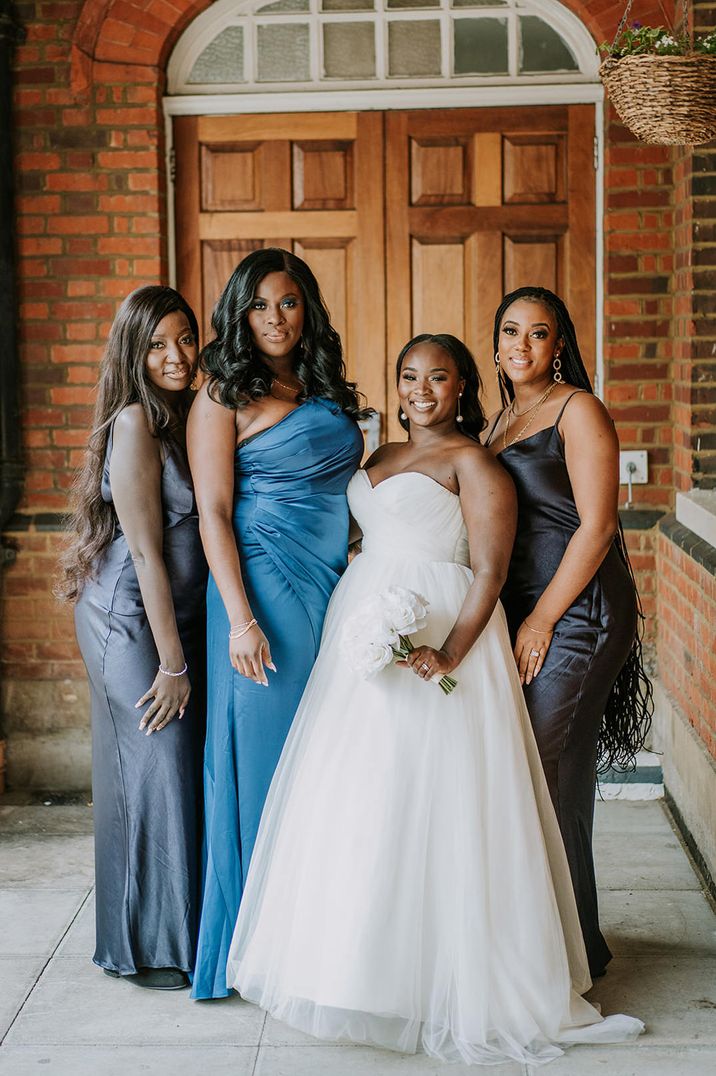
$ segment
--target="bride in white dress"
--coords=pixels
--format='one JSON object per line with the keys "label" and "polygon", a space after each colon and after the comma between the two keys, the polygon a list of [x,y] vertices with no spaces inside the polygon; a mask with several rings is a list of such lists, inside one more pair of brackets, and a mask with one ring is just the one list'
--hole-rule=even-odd
{"label": "bride in white dress", "polygon": [[[383,446],[353,478],[347,490],[352,513],[363,531],[363,545],[334,592],[324,626],[321,649],[278,766],[267,800],[230,951],[226,980],[245,998],[268,1010],[275,1018],[322,1039],[367,1043],[409,1053],[420,1047],[438,1059],[479,1064],[550,1061],[569,1043],[627,1041],[644,1030],[641,1021],[621,1015],[604,1018],[582,998],[590,979],[564,850],[536,748],[498,596],[506,573],[515,527],[515,498],[509,476],[475,439],[484,423],[478,399],[479,380],[472,356],[454,336],[419,336],[402,350],[397,383],[408,442]],[[340,648],[341,626],[365,598],[397,583],[429,599],[429,617],[406,667],[390,666],[366,681],[355,673]],[[452,672],[459,685],[447,698],[429,677]]]}

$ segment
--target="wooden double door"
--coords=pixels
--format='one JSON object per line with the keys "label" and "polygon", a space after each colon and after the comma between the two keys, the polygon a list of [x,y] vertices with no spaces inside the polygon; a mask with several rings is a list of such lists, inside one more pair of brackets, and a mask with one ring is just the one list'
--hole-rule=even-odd
{"label": "wooden double door", "polygon": [[593,365],[595,329],[595,223],[594,110],[588,105],[550,107],[183,117],[175,118],[177,279],[179,288],[196,310],[208,340],[212,307],[236,264],[252,249],[275,245],[291,249],[312,266],[344,344],[349,374],[384,418],[382,436],[397,436],[394,360],[404,343],[418,332],[450,332],[464,339],[475,355],[483,377],[487,409],[496,404],[492,351],[492,316],[504,292],[526,284],[540,284],[563,294],[574,314],[587,363]]}

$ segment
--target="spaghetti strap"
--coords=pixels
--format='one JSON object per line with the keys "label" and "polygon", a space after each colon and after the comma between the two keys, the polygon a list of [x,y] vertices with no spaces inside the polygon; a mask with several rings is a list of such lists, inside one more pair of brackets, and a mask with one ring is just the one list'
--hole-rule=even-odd
{"label": "spaghetti strap", "polygon": [[503,413],[504,413],[504,409],[498,413],[496,418],[488,434],[487,439],[485,443],[485,447],[488,447],[490,445],[493,435]]}
{"label": "spaghetti strap", "polygon": [[573,397],[575,395],[585,392],[586,390],[577,389],[568,396],[563,405],[554,423],[554,427],[559,433],[559,424],[563,415],[565,409],[567,405]]}

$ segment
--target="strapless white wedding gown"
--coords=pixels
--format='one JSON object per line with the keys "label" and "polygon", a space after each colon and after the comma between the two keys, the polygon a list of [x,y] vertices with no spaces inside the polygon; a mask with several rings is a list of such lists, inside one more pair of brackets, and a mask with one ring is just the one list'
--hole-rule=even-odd
{"label": "strapless white wedding gown", "polygon": [[493,1065],[507,1058],[540,1064],[560,1055],[565,1044],[627,1041],[644,1030],[641,1021],[621,1014],[604,1018],[580,996],[591,984],[565,854],[531,730],[500,604],[468,656],[453,673],[459,684],[451,696],[394,664],[367,681],[354,674],[340,651],[340,626],[366,596],[396,584],[419,592],[431,601],[427,627],[413,641],[439,647],[454,622],[472,580],[459,498],[423,473],[397,474],[374,487],[361,469],[347,488],[351,510],[363,530],[363,551],[351,563],[329,603],[320,652],[297,713],[268,796],[228,959],[228,983],[280,1020],[320,1038],[366,1043],[412,1053],[420,1046],[436,1059]]}

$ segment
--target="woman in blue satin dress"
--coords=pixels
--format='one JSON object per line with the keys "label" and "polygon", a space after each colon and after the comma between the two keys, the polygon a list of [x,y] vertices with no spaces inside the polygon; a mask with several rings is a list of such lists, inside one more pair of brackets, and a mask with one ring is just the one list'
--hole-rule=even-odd
{"label": "woman in blue satin dress", "polygon": [[204,881],[198,946],[192,993],[196,999],[224,997],[231,993],[226,980],[227,956],[266,794],[317,652],[327,603],[347,561],[348,530],[347,483],[359,464],[364,444],[356,420],[362,413],[355,387],[346,380],[340,340],[331,324],[315,278],[305,262],[285,250],[273,248],[252,251],[236,268],[216,306],[212,320],[215,338],[203,351],[200,363],[208,376],[193,405],[188,426],[188,447],[200,519],[200,531],[211,573],[207,593],[208,684],[205,783]]}

